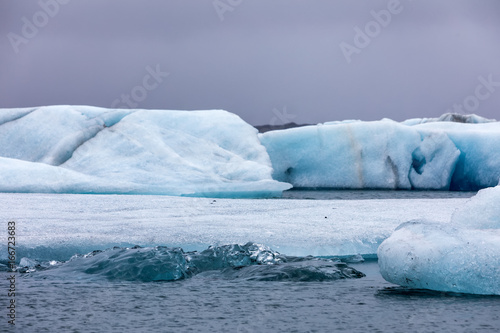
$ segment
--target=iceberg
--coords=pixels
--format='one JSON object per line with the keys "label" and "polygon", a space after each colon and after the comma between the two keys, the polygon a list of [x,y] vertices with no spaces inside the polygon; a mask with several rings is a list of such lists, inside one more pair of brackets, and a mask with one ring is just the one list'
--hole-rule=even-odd
{"label": "iceberg", "polygon": [[392,235],[381,244],[378,250],[379,265],[382,276],[388,281],[406,287],[450,292],[495,295],[500,295],[500,186],[482,190],[462,207],[457,210],[453,215],[450,223],[445,224],[425,221],[413,221],[404,223],[398,227]]}
{"label": "iceberg", "polygon": [[50,106],[34,108],[0,110],[0,192],[7,192],[130,194],[160,194],[182,196],[245,197],[267,197],[278,196],[292,185],[273,180],[271,163],[268,155],[257,136],[257,130],[233,114],[221,110],[199,111],[135,110],[108,109],[84,106]]}
{"label": "iceberg", "polygon": [[293,184],[294,187],[305,188],[376,189],[467,190],[476,190],[497,185],[500,178],[500,123],[496,122],[483,123],[427,122],[411,126],[386,119],[371,122],[355,121],[332,122],[311,126],[267,132],[259,135],[261,142],[266,148],[272,162],[274,179]]}

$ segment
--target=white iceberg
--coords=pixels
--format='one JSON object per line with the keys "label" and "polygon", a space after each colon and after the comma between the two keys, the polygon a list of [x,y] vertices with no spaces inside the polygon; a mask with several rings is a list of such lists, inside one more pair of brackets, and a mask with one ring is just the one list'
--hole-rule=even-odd
{"label": "white iceberg", "polygon": [[29,109],[0,109],[0,192],[96,193],[161,194],[173,195],[235,197],[260,197],[275,196],[292,186],[272,180],[271,163],[265,149],[260,143],[255,129],[235,115],[221,110],[204,111],[128,110],[114,110],[83,106],[51,106]]}
{"label": "white iceberg", "polygon": [[270,156],[274,170],[273,177],[277,180],[290,183],[295,187],[310,188],[340,188],[359,189],[364,188],[381,189],[474,190],[497,185],[500,178],[500,123],[496,122],[476,124],[449,122],[433,122],[410,126],[385,119],[380,121],[368,122],[356,121],[336,122],[283,130],[267,132],[259,135]]}
{"label": "white iceberg", "polygon": [[454,213],[451,223],[443,224],[421,221],[414,221],[405,223],[399,226],[393,234],[381,244],[378,250],[379,263],[381,274],[387,281],[407,287],[452,292],[493,295],[500,295],[500,186],[480,191],[477,196],[468,201],[465,205]]}

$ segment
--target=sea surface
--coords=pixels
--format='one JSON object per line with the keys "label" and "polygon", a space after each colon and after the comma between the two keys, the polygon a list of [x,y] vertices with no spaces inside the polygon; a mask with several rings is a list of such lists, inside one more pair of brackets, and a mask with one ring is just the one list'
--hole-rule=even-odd
{"label": "sea surface", "polygon": [[[351,215],[370,225],[390,220],[389,229],[408,218],[435,216],[437,220],[444,220],[473,193],[451,192],[367,191],[303,191],[287,191],[281,199],[266,200],[208,199],[132,196],[0,194],[1,219],[17,221],[18,245],[24,260],[18,272],[12,273],[0,267],[0,332],[356,332],[498,332],[500,325],[500,297],[458,294],[406,289],[386,282],[379,273],[377,261],[373,259],[362,260],[360,256],[307,256],[307,242],[330,240],[322,233],[313,233],[316,229],[345,220],[352,225]],[[7,324],[8,279],[13,273],[15,277],[16,326]],[[308,213],[290,220],[285,213],[291,205]],[[360,231],[356,228],[341,234],[345,239],[359,239]],[[280,223],[282,229],[255,231],[253,227]],[[279,238],[276,244],[281,245],[288,239],[291,244],[276,251],[271,244],[258,245]],[[290,232],[285,222],[291,224],[304,223],[303,232]],[[353,247],[322,247],[320,251],[336,251],[352,248]],[[156,268],[162,266],[177,274],[160,274]],[[255,243],[243,244],[242,240],[253,242],[259,233],[267,233]],[[204,245],[217,239],[222,241],[209,249]],[[148,232],[157,234],[174,233],[166,236],[147,237]],[[181,236],[183,229],[185,236],[177,245],[170,243]],[[333,207],[334,213],[325,217],[324,211]],[[73,253],[94,247],[99,251]],[[134,269],[145,262],[150,263],[141,270]],[[205,226],[200,230],[192,230],[197,223]],[[305,222],[304,216],[318,214]],[[5,256],[0,255],[0,262],[6,265]],[[239,235],[232,243],[231,232]],[[141,247],[126,247],[134,242]],[[386,229],[377,229],[383,237]],[[279,237],[269,232],[285,234]],[[191,205],[200,206],[193,211]]]}

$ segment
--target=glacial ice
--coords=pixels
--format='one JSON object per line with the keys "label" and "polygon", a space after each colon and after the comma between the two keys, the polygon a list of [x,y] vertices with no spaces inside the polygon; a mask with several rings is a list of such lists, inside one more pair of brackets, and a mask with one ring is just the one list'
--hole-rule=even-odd
{"label": "glacial ice", "polygon": [[463,190],[474,190],[497,185],[500,178],[500,123],[496,122],[475,124],[451,122],[429,122],[410,126],[385,119],[380,121],[369,122],[355,121],[334,122],[285,130],[267,132],[259,135],[270,156],[274,170],[273,177],[277,180],[290,183],[295,187],[310,188],[388,189]]}
{"label": "glacial ice", "polygon": [[476,190],[496,185],[500,178],[500,124],[474,115],[469,116],[446,114],[438,118],[414,119],[399,123],[387,119],[371,122],[348,120],[258,134],[255,129],[235,115],[221,110],[184,112],[180,111],[107,109],[84,106],[48,106],[44,107],[0,110],[0,192],[85,193],[110,194],[160,194],[182,196],[247,197],[265,197],[278,196],[291,186],[312,188],[321,187],[359,189],[363,188],[374,189]]}
{"label": "glacial ice", "polygon": [[103,251],[99,250],[83,255],[76,255],[66,262],[50,263],[44,262],[40,263],[28,258],[22,258],[16,270],[22,273],[32,273],[43,278],[56,274],[60,279],[67,275],[74,279],[76,273],[78,279],[97,277],[104,277],[110,280],[139,281],[143,282],[162,281],[174,281],[188,278],[198,274],[213,275],[218,278],[269,281],[328,281],[347,278],[361,278],[364,274],[335,259],[324,259],[309,257],[288,257],[272,250],[265,246],[249,242],[245,245],[233,244],[218,246],[212,246],[201,252],[184,252],[183,249],[160,246],[145,248],[137,246],[130,248],[117,247]]}
{"label": "glacial ice", "polygon": [[405,223],[399,226],[392,235],[381,244],[378,250],[379,263],[381,274],[387,281],[407,287],[451,292],[500,295],[500,186],[493,188],[484,189],[454,213],[450,223],[446,224],[424,221],[413,221]]}
{"label": "glacial ice", "polygon": [[94,193],[159,194],[192,196],[245,197],[277,196],[291,185],[274,181],[271,177],[272,170],[269,157],[257,136],[257,131],[234,114],[219,110],[205,111],[116,110],[82,106],[51,106],[29,109],[0,109],[0,192]]}

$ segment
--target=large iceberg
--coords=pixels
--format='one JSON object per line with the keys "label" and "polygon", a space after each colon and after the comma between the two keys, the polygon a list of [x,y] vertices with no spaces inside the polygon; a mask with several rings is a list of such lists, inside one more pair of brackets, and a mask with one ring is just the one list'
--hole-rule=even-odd
{"label": "large iceberg", "polygon": [[257,137],[257,130],[233,114],[219,110],[207,111],[117,110],[83,106],[51,106],[34,108],[0,110],[0,192],[98,193],[159,194],[192,196],[243,197],[264,197],[277,195],[292,186],[272,180],[272,170],[269,156]]}
{"label": "large iceberg", "polygon": [[382,276],[388,281],[407,287],[429,289],[441,291],[480,294],[491,294],[500,295],[500,186],[482,190],[462,207],[454,213],[450,223],[446,224],[421,221],[412,221],[400,225],[392,235],[381,244],[378,250],[379,265]]}
{"label": "large iceberg", "polygon": [[274,170],[273,177],[277,180],[290,183],[295,187],[309,188],[390,189],[476,190],[497,185],[500,178],[500,122],[483,123],[429,122],[410,126],[387,119],[372,122],[352,121],[334,122],[285,130],[267,132],[259,135],[270,156]]}

